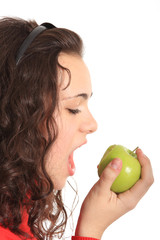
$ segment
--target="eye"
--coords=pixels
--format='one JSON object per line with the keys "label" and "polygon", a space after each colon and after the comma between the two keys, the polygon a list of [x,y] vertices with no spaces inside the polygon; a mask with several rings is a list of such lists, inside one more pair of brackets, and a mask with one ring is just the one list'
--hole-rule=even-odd
{"label": "eye", "polygon": [[69,112],[70,113],[75,115],[81,112],[79,109],[67,109]]}

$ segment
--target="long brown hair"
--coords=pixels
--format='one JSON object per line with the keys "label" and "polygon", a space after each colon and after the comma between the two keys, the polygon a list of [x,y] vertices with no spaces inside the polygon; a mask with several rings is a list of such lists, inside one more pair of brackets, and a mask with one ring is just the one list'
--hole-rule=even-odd
{"label": "long brown hair", "polygon": [[[35,39],[26,51],[20,63],[16,66],[16,54],[21,44],[28,35],[38,24],[34,21],[28,21],[17,18],[4,18],[0,20],[0,223],[3,227],[8,228],[17,235],[29,238],[19,227],[22,220],[23,209],[26,209],[29,216],[28,223],[32,233],[37,239],[41,240],[45,238],[49,239],[58,234],[63,235],[67,221],[67,214],[62,200],[61,191],[54,190],[54,184],[51,180],[45,169],[45,155],[49,148],[55,142],[58,132],[53,116],[54,111],[58,104],[58,68],[64,68],[58,64],[58,57],[61,52],[74,53],[82,56],[82,41],[80,37],[72,31],[61,28],[57,28],[46,30]],[[49,221],[48,229],[43,226],[44,221]],[[47,131],[47,137],[44,137],[42,126]]]}

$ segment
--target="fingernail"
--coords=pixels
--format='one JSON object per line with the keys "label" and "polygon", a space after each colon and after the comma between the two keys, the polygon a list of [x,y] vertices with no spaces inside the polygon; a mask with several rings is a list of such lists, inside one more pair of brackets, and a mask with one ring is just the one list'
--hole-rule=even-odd
{"label": "fingernail", "polygon": [[113,160],[112,160],[110,164],[110,165],[113,169],[117,170],[121,169],[122,163],[123,162],[119,159],[117,158]]}

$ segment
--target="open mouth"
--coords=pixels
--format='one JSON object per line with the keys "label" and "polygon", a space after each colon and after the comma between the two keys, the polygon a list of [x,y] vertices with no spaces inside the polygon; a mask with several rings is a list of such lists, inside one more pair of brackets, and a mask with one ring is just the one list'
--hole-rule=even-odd
{"label": "open mouth", "polygon": [[68,167],[69,175],[72,176],[74,175],[75,171],[76,167],[75,169],[75,164],[73,158],[74,151],[78,148],[87,143],[87,141],[84,142],[84,143],[79,146],[69,155],[68,162]]}

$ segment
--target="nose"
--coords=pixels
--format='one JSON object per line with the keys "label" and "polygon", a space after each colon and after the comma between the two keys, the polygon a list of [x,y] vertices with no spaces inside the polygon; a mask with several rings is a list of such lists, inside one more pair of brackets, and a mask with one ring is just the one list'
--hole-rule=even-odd
{"label": "nose", "polygon": [[92,133],[96,131],[98,127],[98,125],[96,121],[90,112],[89,111],[87,115],[83,117],[83,119],[80,129],[81,132],[86,132],[84,133],[88,134]]}

